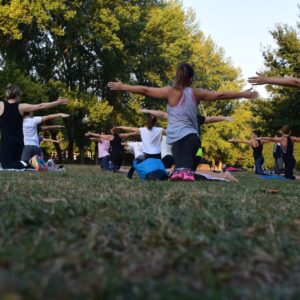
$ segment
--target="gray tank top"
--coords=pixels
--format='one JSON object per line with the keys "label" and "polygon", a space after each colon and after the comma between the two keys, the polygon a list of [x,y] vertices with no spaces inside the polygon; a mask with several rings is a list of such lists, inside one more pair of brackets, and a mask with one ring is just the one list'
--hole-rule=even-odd
{"label": "gray tank top", "polygon": [[192,88],[185,88],[182,97],[177,105],[173,107],[168,105],[167,108],[168,117],[167,140],[167,144],[171,144],[181,139],[190,134],[198,134],[197,113],[197,109],[198,105],[192,91]]}

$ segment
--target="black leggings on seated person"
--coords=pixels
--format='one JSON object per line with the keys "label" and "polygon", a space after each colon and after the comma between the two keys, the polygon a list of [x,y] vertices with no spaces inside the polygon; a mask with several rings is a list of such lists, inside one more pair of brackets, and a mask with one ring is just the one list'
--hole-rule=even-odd
{"label": "black leggings on seated person", "polygon": [[198,135],[196,134],[190,134],[172,144],[172,151],[175,163],[175,168],[183,168],[190,169],[194,171],[197,169],[197,159],[196,155],[198,150],[200,146],[200,139]]}

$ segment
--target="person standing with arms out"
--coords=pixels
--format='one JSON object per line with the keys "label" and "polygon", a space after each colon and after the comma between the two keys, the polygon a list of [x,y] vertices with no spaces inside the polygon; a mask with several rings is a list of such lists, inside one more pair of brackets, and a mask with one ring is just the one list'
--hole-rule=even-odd
{"label": "person standing with arms out", "polygon": [[35,155],[42,156],[42,152],[40,146],[40,142],[38,134],[38,125],[47,121],[52,120],[58,118],[66,118],[70,116],[67,114],[61,113],[53,114],[46,116],[33,116],[33,115],[32,111],[31,113],[24,113],[23,125],[24,147],[22,153],[21,160],[23,161],[27,161]]}
{"label": "person standing with arms out", "polygon": [[30,167],[29,163],[21,161],[21,157],[23,149],[23,117],[25,113],[35,112],[37,111],[49,109],[60,105],[64,105],[68,104],[68,99],[60,98],[57,100],[52,102],[46,103],[34,104],[20,103],[20,99],[22,92],[18,86],[9,84],[6,90],[6,100],[0,102],[1,146],[1,153],[0,158],[2,169],[21,169]]}
{"label": "person standing with arms out", "polygon": [[[275,164],[275,174],[276,174],[280,175],[283,169],[283,164],[282,151],[281,144],[277,142],[275,142],[273,148],[273,156]],[[283,136],[282,135],[281,131],[278,131],[275,136],[275,138],[279,138]]]}
{"label": "person standing with arms out", "polygon": [[124,139],[128,138],[135,135],[136,134],[125,134],[119,133],[119,129],[115,128],[111,128],[111,134],[99,134],[91,132],[90,131],[85,134],[86,137],[93,137],[98,139],[105,140],[110,142],[111,155],[110,156],[111,162],[109,167],[109,171],[110,170],[114,172],[118,172],[120,169],[122,165],[124,156],[124,148],[122,144]]}
{"label": "person standing with arms out", "polygon": [[282,156],[285,167],[285,178],[292,180],[296,180],[294,179],[300,180],[300,176],[294,176],[293,173],[294,169],[296,165],[296,161],[293,154],[294,148],[294,143],[296,142],[300,142],[300,137],[297,137],[291,136],[291,131],[290,126],[286,125],[281,128],[282,136],[280,137],[273,137],[275,138],[267,137],[262,137],[259,139],[269,142],[281,143],[282,152]]}
{"label": "person standing with arms out", "polygon": [[[111,159],[109,151],[110,149],[110,142],[111,141],[100,138],[94,137],[90,137],[90,140],[95,141],[97,142],[98,150],[98,156],[100,164],[102,171],[109,171],[110,163]],[[106,133],[101,133],[101,135],[104,135]]]}
{"label": "person standing with arms out", "polygon": [[250,145],[252,147],[254,160],[255,169],[255,173],[260,175],[264,175],[265,174],[263,170],[264,159],[263,154],[263,144],[266,141],[258,139],[261,137],[261,132],[257,130],[254,130],[252,134],[252,138],[249,140],[244,140],[230,139],[229,142],[234,143],[238,143]]}
{"label": "person standing with arms out", "polygon": [[141,86],[132,86],[118,82],[109,82],[108,86],[111,90],[120,91],[124,91],[145,96],[159,99],[163,99],[167,101],[168,124],[167,135],[167,143],[172,145],[172,151],[175,162],[175,169],[171,177],[172,180],[195,181],[193,170],[195,172],[197,164],[196,154],[200,146],[200,139],[198,133],[197,112],[200,101],[211,101],[226,100],[242,98],[246,98],[253,99],[257,97],[257,93],[250,90],[239,92],[215,92],[199,88],[191,88],[193,81],[194,71],[190,64],[184,63],[178,67],[174,84],[173,86],[166,86],[161,88]]}

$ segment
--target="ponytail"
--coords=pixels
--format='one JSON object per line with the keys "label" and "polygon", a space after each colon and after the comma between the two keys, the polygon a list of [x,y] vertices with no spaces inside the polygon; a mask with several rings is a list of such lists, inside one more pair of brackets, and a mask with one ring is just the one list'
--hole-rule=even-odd
{"label": "ponytail", "polygon": [[176,89],[177,88],[182,89],[191,85],[194,74],[194,71],[191,65],[186,63],[185,63],[181,65],[180,65],[177,70],[174,84]]}
{"label": "ponytail", "polygon": [[5,93],[6,99],[17,99],[21,96],[22,92],[20,88],[17,86],[12,84],[8,84],[6,88],[6,92]]}
{"label": "ponytail", "polygon": [[291,130],[289,125],[284,125],[281,130],[281,132],[285,135],[290,135],[291,134]]}

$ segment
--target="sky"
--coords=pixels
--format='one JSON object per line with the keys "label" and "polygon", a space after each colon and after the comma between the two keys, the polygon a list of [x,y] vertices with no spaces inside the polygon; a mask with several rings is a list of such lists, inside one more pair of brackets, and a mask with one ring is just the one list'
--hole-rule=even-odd
{"label": "sky", "polygon": [[[294,27],[300,20],[300,11],[297,6],[300,2],[300,0],[254,0],[250,1],[242,0],[183,0],[184,7],[191,7],[195,10],[200,27],[206,36],[211,36],[215,43],[220,47],[224,48],[226,56],[231,58],[234,66],[241,68],[243,75],[245,79],[256,74],[255,72],[264,69],[262,53],[263,48],[270,45],[274,47],[275,45],[269,32],[275,28],[276,24],[288,24]],[[257,87],[262,97],[266,97],[268,92],[262,87]]]}

